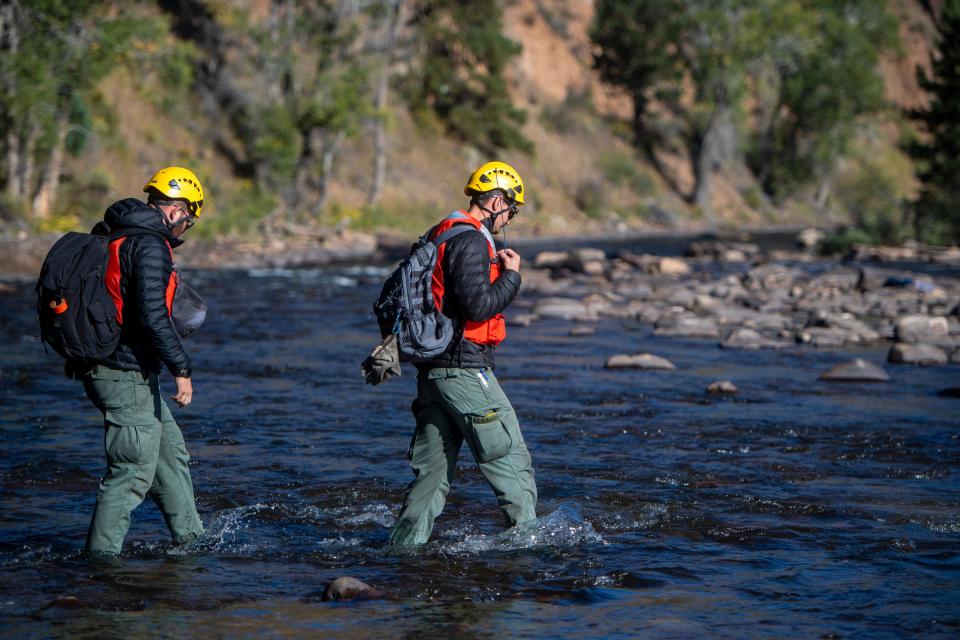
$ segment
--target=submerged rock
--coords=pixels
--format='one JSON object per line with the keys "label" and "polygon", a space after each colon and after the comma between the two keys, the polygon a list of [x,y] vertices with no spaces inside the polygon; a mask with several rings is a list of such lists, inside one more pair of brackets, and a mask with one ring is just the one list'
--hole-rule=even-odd
{"label": "submerged rock", "polygon": [[946,353],[936,346],[920,343],[915,344],[897,343],[891,349],[888,356],[888,361],[893,363],[923,365],[942,365],[947,363],[947,357]]}
{"label": "submerged rock", "polygon": [[328,586],[323,595],[323,601],[333,601],[348,600],[356,598],[373,598],[382,596],[382,592],[368,584],[350,576],[344,576],[336,579],[332,582]]}
{"label": "submerged rock", "polygon": [[711,394],[733,395],[739,392],[739,390],[733,382],[728,380],[721,380],[711,383],[706,389],[706,393]]}
{"label": "submerged rock", "polygon": [[854,360],[838,364],[831,369],[820,376],[819,380],[836,381],[865,382],[875,382],[889,381],[890,378],[883,368],[870,362],[858,358]]}
{"label": "submerged rock", "polygon": [[606,362],[605,366],[610,369],[621,368],[633,368],[649,370],[671,370],[676,369],[674,364],[664,358],[647,353],[630,355],[624,354],[618,354],[610,357]]}

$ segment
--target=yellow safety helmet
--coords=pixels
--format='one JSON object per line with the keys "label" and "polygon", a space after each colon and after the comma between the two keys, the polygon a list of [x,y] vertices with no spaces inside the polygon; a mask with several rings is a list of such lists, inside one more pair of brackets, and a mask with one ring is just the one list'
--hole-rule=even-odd
{"label": "yellow safety helmet", "polygon": [[148,194],[154,192],[172,200],[185,200],[192,215],[197,218],[200,216],[204,200],[203,188],[197,176],[191,170],[181,167],[171,166],[159,170],[146,184],[142,190]]}
{"label": "yellow safety helmet", "polygon": [[464,188],[465,195],[474,196],[497,189],[501,190],[518,205],[524,205],[524,189],[523,182],[518,172],[511,166],[505,163],[493,160],[482,165],[471,174]]}

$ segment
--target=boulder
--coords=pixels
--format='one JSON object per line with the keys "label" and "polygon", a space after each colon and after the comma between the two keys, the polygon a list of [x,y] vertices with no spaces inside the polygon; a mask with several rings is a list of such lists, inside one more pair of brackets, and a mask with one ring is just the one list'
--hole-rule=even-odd
{"label": "boulder", "polygon": [[883,368],[870,362],[858,358],[854,360],[838,364],[820,376],[819,380],[833,381],[856,382],[881,382],[890,380],[889,375],[885,372]]}
{"label": "boulder", "polygon": [[686,337],[717,338],[719,334],[719,328],[717,323],[714,319],[695,316],[668,316],[657,321],[655,325],[655,335]]}
{"label": "boulder", "polygon": [[960,348],[957,348],[951,353],[950,358],[950,362],[953,363],[960,363]]}
{"label": "boulder", "polygon": [[692,271],[691,267],[683,260],[677,258],[663,257],[656,264],[657,273],[667,275],[682,276],[689,275]]}
{"label": "boulder", "polygon": [[821,309],[817,309],[810,313],[807,323],[807,328],[822,327],[842,330],[850,334],[847,340],[849,342],[864,343],[875,342],[881,339],[880,334],[865,323],[859,320],[849,313],[834,314]]}
{"label": "boulder", "polygon": [[796,238],[796,245],[801,248],[807,250],[815,249],[818,244],[824,239],[825,233],[819,229],[813,228],[807,228],[800,232]]}
{"label": "boulder", "polygon": [[323,595],[323,601],[333,601],[348,600],[356,598],[373,598],[382,596],[382,592],[372,586],[352,577],[344,576],[336,579],[328,585]]}
{"label": "boulder", "polygon": [[722,380],[720,381],[716,381],[710,384],[706,389],[707,394],[732,395],[738,393],[739,390],[732,381],[726,380]]}
{"label": "boulder", "polygon": [[535,315],[546,318],[557,318],[569,320],[588,316],[588,307],[581,301],[569,298],[551,298],[547,297],[538,301],[534,307],[533,312]]}
{"label": "boulder", "polygon": [[904,343],[927,343],[936,342],[943,338],[949,336],[949,327],[946,317],[941,316],[907,315],[899,318],[895,325],[896,341]]}
{"label": "boulder", "polygon": [[594,335],[596,332],[596,328],[591,326],[581,325],[572,328],[569,333],[570,336],[574,337]]}
{"label": "boulder", "polygon": [[634,355],[620,354],[614,355],[607,359],[605,367],[610,369],[625,368],[632,368],[648,370],[671,370],[676,369],[675,365],[664,358],[647,353],[633,354]]}
{"label": "boulder", "polygon": [[508,326],[519,327],[528,327],[536,320],[538,316],[532,313],[519,313],[521,314],[509,315],[507,317],[506,323]]}
{"label": "boulder", "polygon": [[858,338],[853,334],[842,329],[822,327],[810,327],[797,332],[796,339],[797,343],[806,344],[818,348],[827,348],[840,347],[847,344],[855,344],[859,342]]}
{"label": "boulder", "polygon": [[786,344],[779,341],[768,339],[752,329],[744,328],[737,328],[730,332],[723,340],[720,344],[720,348],[751,350],[770,348],[784,348]]}
{"label": "boulder", "polygon": [[542,251],[535,256],[533,263],[536,268],[555,268],[563,266],[566,263],[570,256],[567,252],[547,251]]}
{"label": "boulder", "polygon": [[891,349],[888,356],[888,361],[892,363],[922,365],[926,366],[933,365],[942,365],[947,363],[947,356],[945,352],[936,346],[922,343],[896,343]]}
{"label": "boulder", "polygon": [[574,271],[591,275],[597,275],[604,273],[606,258],[605,254],[601,249],[589,248],[580,248],[571,252],[565,266]]}

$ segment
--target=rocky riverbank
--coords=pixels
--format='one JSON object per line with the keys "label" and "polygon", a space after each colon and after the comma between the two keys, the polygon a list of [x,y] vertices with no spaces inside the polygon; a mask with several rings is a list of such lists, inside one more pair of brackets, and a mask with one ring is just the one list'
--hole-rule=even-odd
{"label": "rocky riverbank", "polygon": [[[813,348],[833,348],[889,342],[889,363],[924,365],[960,364],[960,278],[952,276],[935,277],[885,264],[876,266],[824,260],[802,251],[764,253],[750,243],[701,242],[692,244],[683,258],[621,252],[611,257],[599,249],[539,253],[524,271],[524,296],[516,303],[523,307],[510,317],[510,324],[527,326],[543,318],[559,318],[571,321],[571,337],[591,332],[588,324],[603,316],[628,319],[652,326],[656,335],[713,339],[724,349],[777,349],[798,344]],[[672,368],[672,364],[652,354],[619,354],[608,361],[608,367]],[[915,248],[909,257],[916,260],[923,252]]]}

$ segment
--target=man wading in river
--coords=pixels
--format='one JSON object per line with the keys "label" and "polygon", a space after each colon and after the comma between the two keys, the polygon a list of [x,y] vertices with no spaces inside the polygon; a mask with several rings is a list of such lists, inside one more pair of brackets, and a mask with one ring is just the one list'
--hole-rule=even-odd
{"label": "man wading in river", "polygon": [[441,513],[452,482],[461,445],[465,439],[482,473],[492,488],[509,527],[535,519],[537,492],[531,458],[523,439],[516,414],[494,375],[494,350],[507,334],[502,312],[512,301],[520,288],[520,256],[510,248],[496,252],[492,235],[505,227],[524,203],[523,183],[518,173],[506,163],[488,162],[477,169],[468,179],[464,192],[470,198],[468,210],[453,213],[433,229],[434,239],[455,224],[468,224],[476,230],[456,235],[440,246],[433,278],[433,294],[443,313],[455,321],[459,331],[445,352],[432,360],[418,364],[417,397],[412,407],[417,423],[408,454],[415,478],[408,488],[402,510],[390,537],[390,545],[416,545],[428,541],[436,518]]}
{"label": "man wading in river", "polygon": [[176,544],[185,544],[197,538],[203,530],[196,508],[187,452],[182,434],[160,392],[158,377],[163,365],[174,377],[177,393],[171,397],[181,408],[189,405],[193,396],[190,362],[170,317],[177,281],[171,252],[201,213],[204,198],[201,184],[194,173],[181,167],[168,167],[155,174],[144,187],[148,203],[131,198],[116,202],[108,208],[98,231],[132,233],[111,242],[106,282],[122,324],[120,340],[114,353],[91,368],[73,366],[73,376],[82,379],[87,396],[104,415],[107,470],[101,481],[85,549],[93,555],[118,555],[130,525],[130,514],[149,494],[159,507]]}

